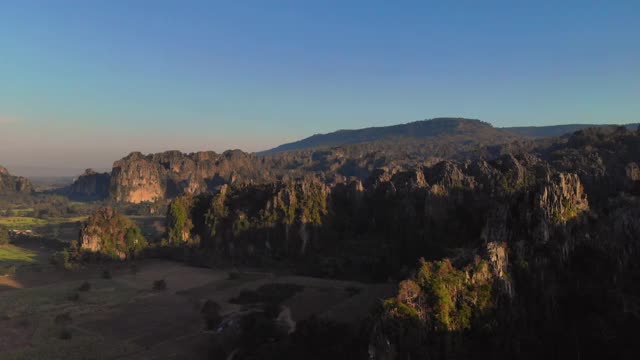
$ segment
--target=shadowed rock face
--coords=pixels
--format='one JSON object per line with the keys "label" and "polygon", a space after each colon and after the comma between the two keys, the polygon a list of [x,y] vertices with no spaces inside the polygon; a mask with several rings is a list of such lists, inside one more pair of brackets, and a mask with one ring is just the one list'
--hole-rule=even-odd
{"label": "shadowed rock face", "polygon": [[4,195],[17,194],[28,194],[33,191],[33,187],[31,183],[27,178],[23,177],[14,176],[10,174],[6,168],[0,166],[0,194]]}
{"label": "shadowed rock face", "polygon": [[[472,218],[479,217],[484,222],[478,244],[473,242],[473,233],[446,261],[453,265],[446,267],[440,259],[422,263],[413,275],[399,285],[397,296],[387,301],[373,328],[369,350],[372,359],[437,358],[534,358],[551,357],[574,358],[632,358],[640,349],[632,334],[640,324],[636,311],[640,306],[637,277],[640,272],[640,221],[637,216],[640,198],[634,160],[640,155],[639,135],[623,128],[613,132],[587,131],[577,133],[566,141],[542,150],[538,159],[529,156],[507,156],[491,162],[470,163],[466,168],[459,165],[462,175],[449,163],[432,170],[444,185],[435,194],[446,199],[436,206],[427,205],[429,214],[438,216],[435,227],[425,232],[434,234],[438,224],[452,221],[462,228],[476,222]],[[451,189],[459,185],[464,176],[474,177],[462,189],[476,185],[475,189],[460,200]],[[456,203],[474,209],[474,215],[466,219],[452,212]],[[438,238],[455,244],[461,233],[437,232]],[[490,273],[481,272],[483,262],[489,265]],[[478,301],[485,294],[489,302]]]}
{"label": "shadowed rock face", "polygon": [[89,168],[79,178],[65,190],[66,194],[72,199],[77,200],[101,200],[107,198],[109,194],[110,181],[111,177],[109,173],[98,173]]}
{"label": "shadowed rock face", "polygon": [[[313,179],[296,181],[226,186],[219,193],[182,196],[172,202],[167,224],[180,224],[173,232],[178,243],[197,236],[201,246],[215,250],[215,256],[241,262],[265,256],[300,258],[323,249],[337,257],[336,241],[353,242],[351,249],[366,249],[375,255],[369,261],[376,262],[388,255],[384,252],[393,249],[394,258],[387,259],[389,267],[408,265],[417,259],[416,255],[429,256],[428,252],[457,244],[461,246],[476,245],[481,242],[506,243],[514,236],[524,236],[532,242],[544,244],[550,241],[550,228],[573,220],[590,209],[579,177],[574,174],[563,173],[545,166],[543,160],[530,156],[505,155],[491,162],[481,160],[470,163],[443,161],[432,166],[404,171],[384,170],[375,171],[364,182],[357,180],[331,185]],[[381,240],[359,244],[364,238]],[[516,222],[521,230],[510,229]]]}

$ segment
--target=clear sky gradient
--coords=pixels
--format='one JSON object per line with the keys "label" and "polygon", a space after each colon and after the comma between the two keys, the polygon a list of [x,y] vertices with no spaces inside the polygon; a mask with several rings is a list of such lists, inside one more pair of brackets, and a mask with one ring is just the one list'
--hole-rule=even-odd
{"label": "clear sky gradient", "polygon": [[395,124],[441,116],[475,117],[499,126],[541,125],[565,123],[624,123],[640,121],[640,1],[311,1],[224,1],[6,0],[0,2],[0,164],[60,168],[109,167],[113,161],[134,150],[149,152],[176,149],[185,151],[239,149],[257,151],[314,134],[338,129]]}

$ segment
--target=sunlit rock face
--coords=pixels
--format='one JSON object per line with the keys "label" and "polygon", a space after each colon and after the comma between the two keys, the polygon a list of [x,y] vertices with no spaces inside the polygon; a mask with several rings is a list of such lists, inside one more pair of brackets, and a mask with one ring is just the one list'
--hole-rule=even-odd
{"label": "sunlit rock face", "polygon": [[140,153],[133,153],[125,158],[114,163],[112,172],[111,189],[111,196],[115,201],[122,202],[139,203],[148,201],[152,202],[163,197],[165,192],[162,183],[159,165],[150,161]]}

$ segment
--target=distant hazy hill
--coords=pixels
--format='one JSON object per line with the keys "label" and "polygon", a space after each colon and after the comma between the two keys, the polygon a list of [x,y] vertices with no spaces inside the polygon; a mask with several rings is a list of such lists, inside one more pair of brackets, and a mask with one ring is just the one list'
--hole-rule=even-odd
{"label": "distant hazy hill", "polygon": [[[564,125],[544,126],[513,127],[502,128],[515,134],[530,137],[556,137],[571,133],[591,127],[614,127],[619,125],[612,125],[604,124],[606,125],[588,124],[568,124]],[[636,123],[624,125],[624,126],[631,130],[636,130],[640,124]]]}
{"label": "distant hazy hill", "polygon": [[461,142],[502,142],[517,138],[518,135],[496,128],[488,123],[479,120],[459,118],[434,118],[436,119],[425,120],[390,126],[368,128],[352,130],[341,130],[326,134],[317,134],[299,141],[281,145],[273,149],[268,150],[262,153],[272,153],[290,150],[355,144],[380,141],[414,140],[451,138]]}
{"label": "distant hazy hill", "polygon": [[[272,149],[262,152],[262,154],[267,154],[291,150],[315,148],[366,143],[371,142],[409,140],[448,140],[459,143],[467,142],[490,143],[502,143],[520,137],[539,138],[560,136],[590,127],[617,126],[615,125],[574,124],[565,125],[495,128],[490,124],[479,120],[460,118],[436,118],[403,124],[380,127],[374,127],[351,130],[340,130],[325,134],[317,134],[295,142],[284,144]],[[634,130],[638,127],[638,123],[625,125],[627,127]]]}
{"label": "distant hazy hill", "polygon": [[15,194],[27,194],[32,192],[33,188],[32,184],[27,178],[18,176],[14,176],[10,174],[8,170],[2,166],[0,166],[0,195]]}

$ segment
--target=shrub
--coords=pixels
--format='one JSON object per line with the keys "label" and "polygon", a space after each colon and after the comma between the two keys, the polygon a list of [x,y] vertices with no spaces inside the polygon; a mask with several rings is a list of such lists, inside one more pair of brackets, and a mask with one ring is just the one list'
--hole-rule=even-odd
{"label": "shrub", "polygon": [[65,328],[60,331],[59,338],[63,340],[68,340],[72,338],[72,334],[70,330],[71,329]]}
{"label": "shrub", "polygon": [[80,300],[80,294],[76,292],[70,295],[69,294],[68,300],[76,302]]}
{"label": "shrub", "polygon": [[64,313],[59,314],[54,318],[54,322],[57,324],[67,324],[71,322],[72,321],[70,313],[66,312]]}
{"label": "shrub", "polygon": [[68,249],[63,249],[65,250],[54,252],[50,257],[50,263],[58,267],[62,268],[66,270],[69,270],[73,269],[73,265],[70,260],[70,255]]}
{"label": "shrub", "polygon": [[89,291],[91,288],[91,284],[89,282],[85,281],[79,286],[78,291]]}
{"label": "shrub", "polygon": [[109,270],[108,269],[104,269],[101,276],[104,279],[111,279],[112,277],[112,276]]}
{"label": "shrub", "polygon": [[205,321],[207,330],[213,330],[219,324],[222,318],[220,314],[220,305],[215,302],[211,300],[207,300],[204,304],[201,312]]}
{"label": "shrub", "polygon": [[9,243],[10,239],[8,230],[5,227],[1,226],[0,227],[0,245],[5,245]]}
{"label": "shrub", "polygon": [[159,280],[157,280],[153,282],[153,290],[159,291],[163,291],[166,290],[167,286],[166,281],[163,279]]}
{"label": "shrub", "polygon": [[0,276],[5,275],[13,275],[16,271],[16,266],[14,265],[2,265],[4,266],[0,266]]}
{"label": "shrub", "polygon": [[362,292],[362,288],[354,286],[347,286],[346,288],[345,286],[345,290],[350,298],[361,293]]}

